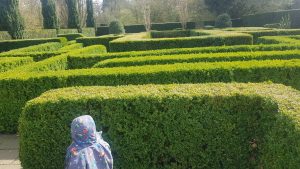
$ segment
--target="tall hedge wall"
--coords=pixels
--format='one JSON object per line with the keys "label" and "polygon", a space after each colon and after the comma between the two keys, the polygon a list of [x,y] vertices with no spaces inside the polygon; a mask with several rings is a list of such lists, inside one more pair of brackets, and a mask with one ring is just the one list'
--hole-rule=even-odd
{"label": "tall hedge wall", "polygon": [[263,26],[266,24],[278,23],[281,21],[282,17],[289,15],[291,19],[291,27],[294,28],[300,28],[300,21],[299,23],[300,17],[300,9],[293,9],[295,10],[290,10],[274,12],[264,13],[260,14],[250,15],[242,17],[243,22],[243,26]]}
{"label": "tall hedge wall", "polygon": [[70,126],[72,119],[80,115],[88,114],[93,116],[99,129],[104,130],[104,138],[110,143],[113,152],[115,168],[149,169],[199,168],[230,168],[234,169],[247,168],[298,169],[300,161],[300,124],[299,120],[300,106],[300,92],[281,85],[257,84],[208,84],[206,85],[161,85],[106,87],[92,87],[70,88],[50,91],[27,103],[20,119],[20,158],[24,169],[50,169],[63,168],[65,151],[71,141]]}
{"label": "tall hedge wall", "polygon": [[[151,83],[158,84],[183,83],[196,83],[219,82],[257,82],[270,81],[287,85],[300,89],[300,82],[299,78],[293,78],[300,76],[300,60],[282,60],[250,61],[225,62],[207,63],[184,63],[168,65],[164,65],[128,67],[93,69],[61,70],[68,68],[67,57],[58,56],[37,63],[34,65],[28,65],[21,67],[12,72],[8,72],[0,74],[0,105],[0,132],[6,132],[11,133],[16,132],[17,122],[21,109],[28,100],[36,97],[42,93],[50,89],[60,88],[70,86],[83,86],[106,85],[111,86],[131,84],[147,84]],[[50,70],[58,70],[56,71],[48,71]]]}

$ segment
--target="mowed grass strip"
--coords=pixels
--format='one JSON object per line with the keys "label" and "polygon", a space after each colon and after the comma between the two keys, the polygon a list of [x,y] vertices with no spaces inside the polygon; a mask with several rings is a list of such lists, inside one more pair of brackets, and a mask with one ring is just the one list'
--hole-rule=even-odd
{"label": "mowed grass strip", "polygon": [[232,61],[237,61],[260,60],[273,60],[278,59],[276,60],[295,59],[300,59],[300,50],[292,50],[290,51],[270,51],[248,52],[224,53],[218,53],[196,54],[189,54],[173,55],[151,56],[135,57],[121,58],[117,58],[105,60],[98,63],[93,67],[110,67],[131,66],[149,65],[162,64],[168,64],[188,62],[209,62]]}

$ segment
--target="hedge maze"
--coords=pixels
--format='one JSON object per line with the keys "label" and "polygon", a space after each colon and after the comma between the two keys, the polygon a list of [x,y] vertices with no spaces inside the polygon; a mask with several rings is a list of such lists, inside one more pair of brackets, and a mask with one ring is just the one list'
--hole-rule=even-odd
{"label": "hedge maze", "polygon": [[72,34],[62,35],[58,38],[33,40],[5,41],[1,42],[0,65],[0,133],[19,133],[21,141],[20,146],[20,157],[23,169],[50,169],[63,168],[65,147],[70,143],[70,123],[74,117],[88,113],[94,117],[99,128],[105,132],[104,136],[112,146],[116,168],[160,169],[165,168],[268,168],[280,169],[285,168],[298,169],[300,162],[300,43],[300,30],[286,30],[249,28],[225,30],[157,31],[146,33],[128,34],[120,36],[109,35],[90,38]]}

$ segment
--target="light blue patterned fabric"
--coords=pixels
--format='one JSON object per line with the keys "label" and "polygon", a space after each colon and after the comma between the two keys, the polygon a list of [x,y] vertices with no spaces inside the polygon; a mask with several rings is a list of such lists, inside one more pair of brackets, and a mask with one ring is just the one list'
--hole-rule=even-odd
{"label": "light blue patterned fabric", "polygon": [[95,123],[91,116],[85,115],[74,119],[72,123],[71,130],[72,135],[73,143],[68,147],[65,161],[65,169],[113,169],[113,160],[109,144],[102,139],[101,132],[97,134]]}

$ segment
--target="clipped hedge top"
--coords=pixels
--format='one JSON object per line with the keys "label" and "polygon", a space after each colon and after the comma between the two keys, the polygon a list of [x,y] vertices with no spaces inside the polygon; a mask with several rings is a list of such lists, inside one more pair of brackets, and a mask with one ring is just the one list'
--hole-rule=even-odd
{"label": "clipped hedge top", "polygon": [[92,58],[99,57],[99,60],[102,60],[116,58],[136,57],[145,56],[155,56],[166,55],[187,54],[209,53],[231,52],[253,51],[264,51],[281,50],[285,50],[300,49],[300,44],[273,44],[269,45],[239,45],[233,46],[203,47],[187,48],[165,49],[156,50],[142,51],[135,51],[129,52],[113,53],[101,54],[94,55],[96,54],[80,55],[74,55],[71,57],[78,58]]}
{"label": "clipped hedge top", "polygon": [[67,39],[63,37],[60,37],[56,38],[49,38],[33,39],[26,39],[10,40],[0,41],[0,43],[7,43],[22,42],[31,42],[38,41],[36,42],[41,41],[56,42],[66,43],[67,41]]}
{"label": "clipped hedge top", "polygon": [[1,53],[0,56],[4,55],[19,54],[23,53],[24,56],[24,53],[31,52],[40,52],[51,51],[55,51],[61,48],[62,48],[63,45],[61,43],[55,42],[50,42],[48,43],[47,43],[36,45],[31,46],[18,49],[10,50],[11,51]]}
{"label": "clipped hedge top", "polygon": [[[87,76],[91,77],[96,76],[121,75],[148,74],[148,75],[157,73],[186,72],[201,71],[205,72],[211,70],[220,70],[224,69],[228,70],[241,69],[258,69],[262,68],[266,69],[273,68],[286,68],[284,69],[293,68],[300,68],[300,59],[293,59],[291,60],[267,60],[259,61],[255,60],[251,61],[220,62],[204,63],[179,63],[168,65],[148,65],[144,66],[122,67],[109,68],[87,69],[61,70],[62,71],[48,71],[41,73],[37,71],[42,67],[47,65],[49,61],[45,61],[45,63],[41,63],[33,68],[29,65],[27,69],[29,70],[33,70],[33,72],[26,72],[26,69],[21,70],[4,74],[0,74],[0,80],[20,79],[27,80],[25,79],[48,77],[64,77]],[[68,58],[61,56],[57,58],[50,58],[53,60],[65,60]]]}
{"label": "clipped hedge top", "polygon": [[293,107],[286,107],[288,110],[295,111],[300,115],[300,93],[299,91],[283,85],[279,84],[257,83],[249,83],[245,84],[241,83],[210,83],[206,84],[180,84],[158,85],[138,85],[118,86],[114,87],[104,86],[80,87],[73,87],[58,89],[51,90],[44,93],[39,97],[32,100],[26,106],[30,106],[33,104],[41,104],[45,102],[53,102],[60,101],[64,99],[71,100],[81,100],[93,98],[102,98],[106,99],[115,98],[129,98],[133,96],[157,97],[161,97],[175,95],[189,97],[204,95],[207,96],[230,96],[239,94],[248,95],[259,95],[262,97],[274,98],[279,101],[288,105],[293,105]]}
{"label": "clipped hedge top", "polygon": [[32,58],[30,57],[0,57],[0,64],[9,63],[9,62],[13,62],[21,60],[32,60]]}
{"label": "clipped hedge top", "polygon": [[129,66],[142,65],[163,64],[167,64],[187,62],[211,62],[222,61],[255,60],[280,59],[300,59],[300,50],[289,50],[287,51],[269,51],[245,52],[223,53],[216,53],[194,54],[168,55],[155,56],[128,57],[109,59],[100,62],[93,67],[108,67]]}
{"label": "clipped hedge top", "polygon": [[29,57],[0,57],[0,72],[4,72],[8,70],[12,69],[19,66],[33,62],[33,58]]}

